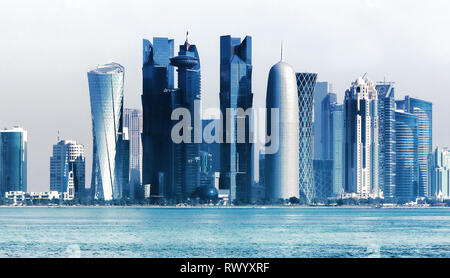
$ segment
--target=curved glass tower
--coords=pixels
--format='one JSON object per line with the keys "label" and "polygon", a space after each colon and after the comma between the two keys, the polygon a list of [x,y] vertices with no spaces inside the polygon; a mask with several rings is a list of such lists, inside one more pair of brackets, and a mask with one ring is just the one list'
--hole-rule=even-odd
{"label": "curved glass tower", "polygon": [[[269,75],[268,81],[266,101],[267,113],[267,133],[273,135],[278,132],[279,137],[271,139],[278,141],[270,144],[278,144],[278,149],[274,154],[266,153],[265,158],[265,171],[266,197],[271,200],[286,199],[293,197],[299,198],[299,116],[296,76],[294,70],[289,64],[283,62],[279,62],[271,68]],[[274,120],[274,123],[272,127],[272,108],[278,109],[279,121]]]}
{"label": "curved glass tower", "polygon": [[122,167],[116,167],[116,162],[121,161],[120,156],[122,153],[121,149],[123,139],[122,128],[123,99],[124,73],[124,67],[116,63],[111,63],[96,67],[88,72],[88,77],[90,96],[93,133],[93,162],[91,186],[96,199],[100,199],[109,200],[121,198],[122,193],[121,172]]}
{"label": "curved glass tower", "polygon": [[303,199],[305,199],[307,203],[311,203],[316,196],[315,195],[313,167],[313,136],[312,132],[313,108],[314,91],[316,83],[317,75],[316,73],[296,73],[299,113],[298,111],[299,119],[299,172],[300,170],[299,178],[300,194]]}

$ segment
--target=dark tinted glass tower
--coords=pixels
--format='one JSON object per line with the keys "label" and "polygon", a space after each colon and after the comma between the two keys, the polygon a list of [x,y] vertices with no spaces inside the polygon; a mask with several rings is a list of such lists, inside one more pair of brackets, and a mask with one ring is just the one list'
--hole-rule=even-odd
{"label": "dark tinted glass tower", "polygon": [[174,54],[174,41],[167,38],[153,38],[153,44],[147,40],[143,39],[143,65],[142,69],[143,79],[143,92],[142,96],[143,118],[142,146],[143,148],[142,171],[142,184],[151,184],[150,191],[151,196],[156,199],[170,195],[172,192],[172,143],[170,135],[171,129],[171,112],[172,114],[171,98],[172,91],[174,87],[174,70],[170,63],[170,59]]}
{"label": "dark tinted glass tower", "polygon": [[376,89],[378,93],[378,104],[379,128],[379,187],[383,192],[384,198],[388,200],[394,198],[395,184],[396,162],[395,143],[396,139],[395,134],[395,99],[393,83],[388,83],[384,82],[376,85]]}
{"label": "dark tinted glass tower", "polygon": [[170,59],[171,65],[177,67],[178,75],[178,90],[174,91],[172,103],[173,108],[185,108],[190,111],[191,121],[191,125],[189,131],[190,143],[183,142],[179,144],[174,144],[174,174],[175,178],[174,183],[175,197],[178,199],[185,199],[190,197],[196,188],[200,186],[200,153],[201,143],[197,143],[199,138],[201,138],[202,125],[201,118],[201,83],[200,60],[196,46],[189,44],[187,37],[185,43],[179,47],[178,56]]}
{"label": "dark tinted glass tower", "polygon": [[[253,162],[252,151],[253,145],[250,139],[250,127],[249,114],[244,115],[245,119],[245,130],[239,130],[239,132],[245,133],[245,141],[237,142],[235,138],[238,134],[239,119],[243,117],[238,115],[236,109],[240,108],[244,111],[252,107],[253,93],[251,92],[252,70],[252,38],[247,35],[241,43],[241,38],[233,38],[230,36],[221,36],[220,41],[220,104],[222,116],[223,136],[224,141],[221,145],[221,162],[220,189],[225,189],[230,191],[230,200],[238,200],[246,203],[250,201],[253,178],[252,168]],[[226,125],[228,120],[230,124],[228,129]]]}
{"label": "dark tinted glass tower", "polygon": [[14,127],[16,128],[1,130],[0,134],[0,196],[4,198],[4,193],[10,191],[27,191],[27,131],[19,127]]}
{"label": "dark tinted glass tower", "polygon": [[313,142],[312,131],[313,109],[314,89],[316,84],[317,74],[315,73],[296,73],[299,114],[299,168],[300,174],[299,178],[300,194],[300,198],[304,198],[307,203],[311,203],[315,197],[313,165]]}

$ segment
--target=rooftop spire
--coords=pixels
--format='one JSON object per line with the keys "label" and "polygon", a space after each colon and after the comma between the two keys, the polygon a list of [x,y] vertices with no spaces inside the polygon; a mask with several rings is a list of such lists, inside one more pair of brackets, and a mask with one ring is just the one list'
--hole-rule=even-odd
{"label": "rooftop spire", "polygon": [[283,40],[281,40],[281,56],[280,61],[284,60],[283,59]]}
{"label": "rooftop spire", "polygon": [[185,43],[186,51],[188,51],[190,46],[189,42],[188,41],[188,36],[189,32],[187,30],[186,35],[186,39]]}

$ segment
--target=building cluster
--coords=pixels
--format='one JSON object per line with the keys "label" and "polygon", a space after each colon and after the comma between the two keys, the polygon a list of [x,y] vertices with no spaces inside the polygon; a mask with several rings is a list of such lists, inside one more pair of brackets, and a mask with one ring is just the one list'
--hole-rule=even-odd
{"label": "building cluster", "polygon": [[[50,192],[27,193],[27,132],[21,128],[0,131],[0,194],[15,203],[21,200],[56,199],[70,200],[88,198],[109,201],[123,199],[149,199],[156,203],[166,202],[179,203],[198,198],[209,201],[221,200],[227,203],[250,203],[262,200],[273,202],[298,199],[308,203],[325,202],[330,198],[381,198],[391,202],[403,201],[408,202],[422,197],[442,200],[450,198],[450,151],[444,148],[432,149],[432,103],[408,96],[401,100],[395,99],[395,87],[393,82],[373,82],[365,75],[356,79],[346,91],[343,102],[339,103],[330,83],[317,81],[317,73],[297,72],[282,59],[270,69],[267,83],[266,106],[266,134],[276,141],[276,150],[269,153],[267,144],[259,155],[259,174],[255,173],[252,108],[253,104],[252,81],[252,39],[249,35],[242,39],[229,36],[220,36],[220,118],[205,119],[202,114],[201,66],[198,48],[186,39],[175,56],[174,39],[155,37],[152,42],[143,39],[142,92],[142,110],[124,108],[124,67],[116,63],[96,66],[87,73],[92,117],[93,144],[92,171],[90,190],[85,185],[85,148],[73,140],[57,140],[50,161]],[[179,108],[187,112],[190,118],[180,134],[176,130],[184,116],[173,112]],[[204,131],[213,129],[216,141],[203,140]],[[174,136],[183,138],[179,143]],[[276,109],[276,114],[268,113]]]}

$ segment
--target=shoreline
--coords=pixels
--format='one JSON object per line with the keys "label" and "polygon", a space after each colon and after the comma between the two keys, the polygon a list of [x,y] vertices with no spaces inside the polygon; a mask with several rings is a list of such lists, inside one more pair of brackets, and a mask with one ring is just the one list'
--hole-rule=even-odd
{"label": "shoreline", "polygon": [[254,206],[248,205],[250,206],[169,206],[147,205],[113,206],[93,206],[80,205],[66,206],[62,205],[50,206],[39,206],[35,205],[27,206],[17,206],[1,205],[0,208],[68,208],[96,208],[100,209],[104,208],[121,209],[450,209],[450,207],[440,206],[388,206],[384,207],[368,206],[302,206],[283,206],[279,205],[267,206],[259,206],[261,205]]}

